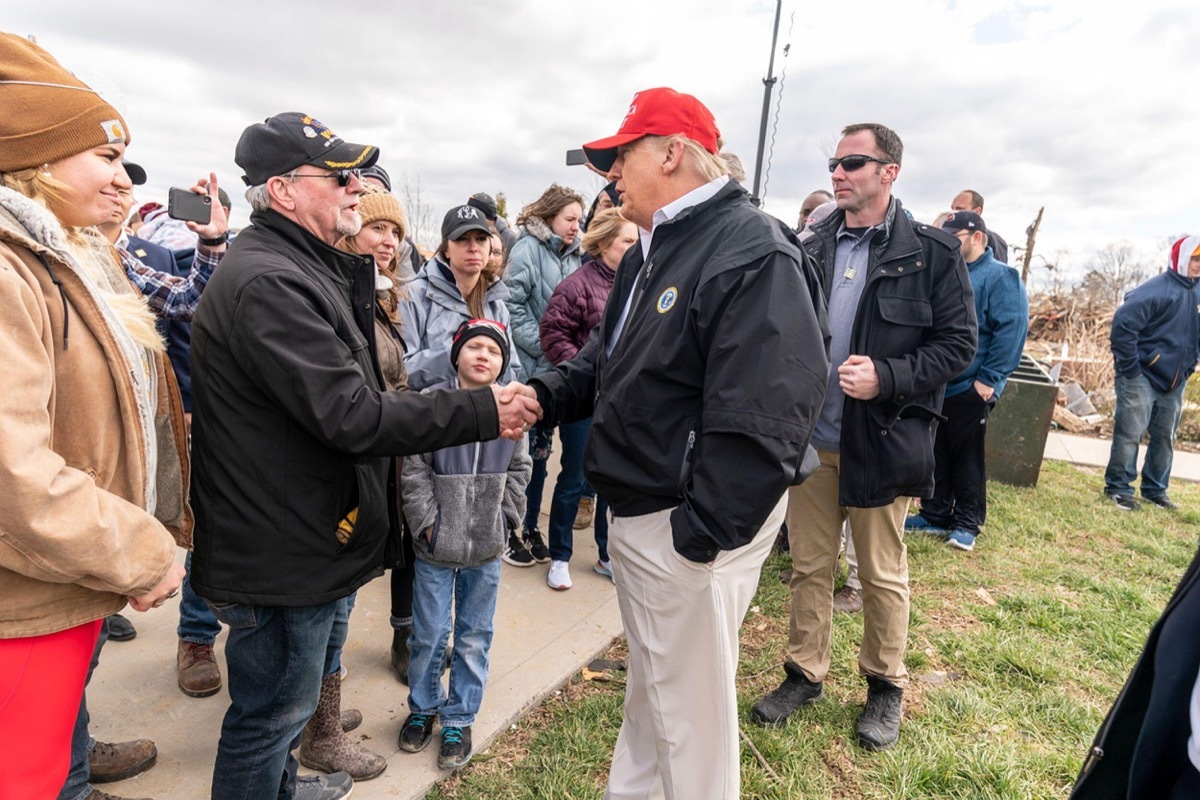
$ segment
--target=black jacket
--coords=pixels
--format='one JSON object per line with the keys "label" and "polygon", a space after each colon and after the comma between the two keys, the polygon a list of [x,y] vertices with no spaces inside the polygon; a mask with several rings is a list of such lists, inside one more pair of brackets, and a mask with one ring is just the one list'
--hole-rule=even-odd
{"label": "black jacket", "polygon": [[[839,504],[863,508],[887,505],[900,496],[930,497],[933,489],[933,441],[946,383],[961,373],[972,361],[978,340],[973,295],[968,273],[955,236],[907,218],[898,200],[892,199],[883,231],[871,243],[867,281],[855,316],[850,353],[872,357],[881,385],[877,398],[867,401],[845,398],[840,439]],[[839,210],[810,229],[813,234],[802,245],[821,264],[826,302],[833,279],[837,235],[846,214]]]}
{"label": "black jacket", "polygon": [[1191,729],[1189,716],[1190,700],[1200,666],[1200,574],[1200,554],[1198,550],[1163,613],[1150,632],[1145,648],[1098,732],[1069,800],[1158,800],[1165,797],[1189,763],[1186,748]]}
{"label": "black jacket", "polygon": [[[719,552],[748,544],[795,477],[821,406],[828,371],[827,332],[814,265],[806,262],[790,229],[752,207],[743,189],[731,182],[712,198],[658,227],[644,264],[640,244],[630,248],[621,264],[601,322],[576,358],[532,380],[550,424],[593,416],[585,457],[586,477],[618,516],[634,516],[677,506],[671,517],[675,549],[690,561],[709,562]],[[610,357],[603,352],[632,292],[636,299]]]}
{"label": "black jacket", "polygon": [[[399,522],[394,493],[384,491],[392,456],[414,454],[499,435],[499,423],[491,389],[431,393],[382,391],[374,353],[374,270],[369,257],[338,252],[276,212],[252,214],[252,225],[239,236],[205,290],[191,327],[194,400],[192,501],[197,517],[191,580],[196,592],[209,600],[273,606],[315,605],[345,596],[379,573],[390,521]],[[352,538],[342,546],[334,535],[340,520],[357,508]]]}

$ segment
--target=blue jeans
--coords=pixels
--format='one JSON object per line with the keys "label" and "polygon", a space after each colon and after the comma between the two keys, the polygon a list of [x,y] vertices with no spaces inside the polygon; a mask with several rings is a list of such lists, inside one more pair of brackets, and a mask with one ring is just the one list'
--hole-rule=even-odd
{"label": "blue jeans", "polygon": [[59,800],[83,800],[93,791],[93,787],[89,784],[90,776],[89,756],[97,741],[89,733],[90,716],[86,705],[86,688],[98,663],[101,650],[108,637],[108,618],[104,619],[92,657],[85,682],[85,691],[81,701],[72,737],[70,767],[65,783],[58,796]]}
{"label": "blue jeans", "polygon": [[1168,392],[1158,392],[1144,375],[1140,374],[1135,378],[1115,377],[1116,406],[1110,458],[1105,473],[1105,493],[1111,495],[1133,495],[1132,483],[1137,477],[1138,446],[1143,434],[1149,432],[1149,441],[1142,470],[1141,495],[1148,498],[1164,496],[1167,491],[1172,463],[1175,435],[1181,416],[1184,388],[1183,383]]}
{"label": "blue jeans", "polygon": [[185,564],[186,575],[182,583],[177,634],[180,640],[195,644],[214,644],[217,636],[221,631],[221,625],[207,604],[192,589],[190,582],[192,555],[190,550],[186,555]]}
{"label": "blue jeans", "polygon": [[524,527],[526,533],[537,529],[547,472],[548,460],[552,452],[553,428],[534,427],[529,434],[530,454],[533,460],[531,477],[526,489],[527,506]]}
{"label": "blue jeans", "polygon": [[333,624],[329,641],[327,646],[324,670],[323,674],[326,676],[338,673],[341,669],[341,654],[348,635],[348,620],[356,602],[356,592],[346,597],[338,600]]}
{"label": "blue jeans", "polygon": [[316,708],[339,600],[318,605],[302,607],[271,607],[236,604],[212,605],[218,619],[230,627],[225,651],[231,704],[224,718],[214,768],[211,796],[213,800],[292,800],[298,763],[290,751],[299,746],[303,729]]}
{"label": "blue jeans", "polygon": [[[501,570],[500,559],[496,558],[477,567],[455,569],[433,565],[420,559],[415,562],[413,632],[409,640],[410,655],[409,676],[410,681],[409,708],[412,713],[436,714],[443,726],[463,727],[472,725],[481,703],[488,672],[490,647],[493,637],[493,622]],[[454,640],[448,694],[441,684],[445,651],[451,630],[452,606]]]}
{"label": "blue jeans", "polygon": [[[560,462],[561,468],[553,493],[548,530],[548,545],[552,560],[569,562],[573,549],[573,527],[580,500],[588,486],[584,473],[584,450],[591,423],[590,418],[559,426],[562,451]],[[601,560],[608,561],[607,545],[608,533],[607,506],[603,498],[597,498],[594,520],[594,530]]]}

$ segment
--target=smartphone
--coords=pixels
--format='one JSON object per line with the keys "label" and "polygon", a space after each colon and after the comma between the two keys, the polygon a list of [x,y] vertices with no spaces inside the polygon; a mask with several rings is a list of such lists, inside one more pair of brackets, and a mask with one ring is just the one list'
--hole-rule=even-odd
{"label": "smartphone", "polygon": [[175,220],[192,221],[203,225],[211,222],[211,198],[206,194],[196,194],[187,189],[179,188],[170,188],[168,198],[168,215]]}
{"label": "smartphone", "polygon": [[566,165],[570,166],[587,164],[588,160],[585,153],[582,149],[574,149],[566,151]]}

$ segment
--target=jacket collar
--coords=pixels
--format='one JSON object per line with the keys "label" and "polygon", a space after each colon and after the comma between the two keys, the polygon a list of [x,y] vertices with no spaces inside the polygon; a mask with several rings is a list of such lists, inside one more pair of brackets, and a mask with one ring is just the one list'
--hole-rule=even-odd
{"label": "jacket collar", "polygon": [[[908,218],[899,199],[893,196],[890,201],[881,232],[877,234],[872,246],[872,261],[871,266],[911,255],[920,251],[920,245],[913,228],[915,223],[908,222]],[[836,246],[836,235],[845,223],[845,212],[839,208],[824,220],[812,226],[811,230],[815,237],[821,241],[826,253],[826,258],[832,265],[832,255]],[[897,224],[897,219],[908,224]]]}
{"label": "jacket collar", "polygon": [[251,213],[251,223],[256,226],[268,230],[282,238],[287,242],[302,256],[326,273],[338,283],[349,286],[356,271],[365,268],[373,268],[371,257],[339,250],[323,242],[302,226],[273,210]]}

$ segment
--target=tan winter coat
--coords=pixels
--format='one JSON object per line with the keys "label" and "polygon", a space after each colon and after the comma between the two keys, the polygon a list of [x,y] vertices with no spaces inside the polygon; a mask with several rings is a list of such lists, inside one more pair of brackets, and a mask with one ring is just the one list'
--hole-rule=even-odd
{"label": "tan winter coat", "polygon": [[156,358],[158,395],[155,416],[157,450],[156,517],[146,512],[146,433],[140,421],[132,376],[94,297],[63,255],[41,242],[54,242],[41,207],[0,186],[0,360],[4,383],[0,395],[0,639],[41,635],[73,627],[120,611],[129,596],[142,595],[162,579],[174,559],[176,545],[190,546],[192,518],[186,501],[188,478],[182,407],[172,373],[164,355]]}

